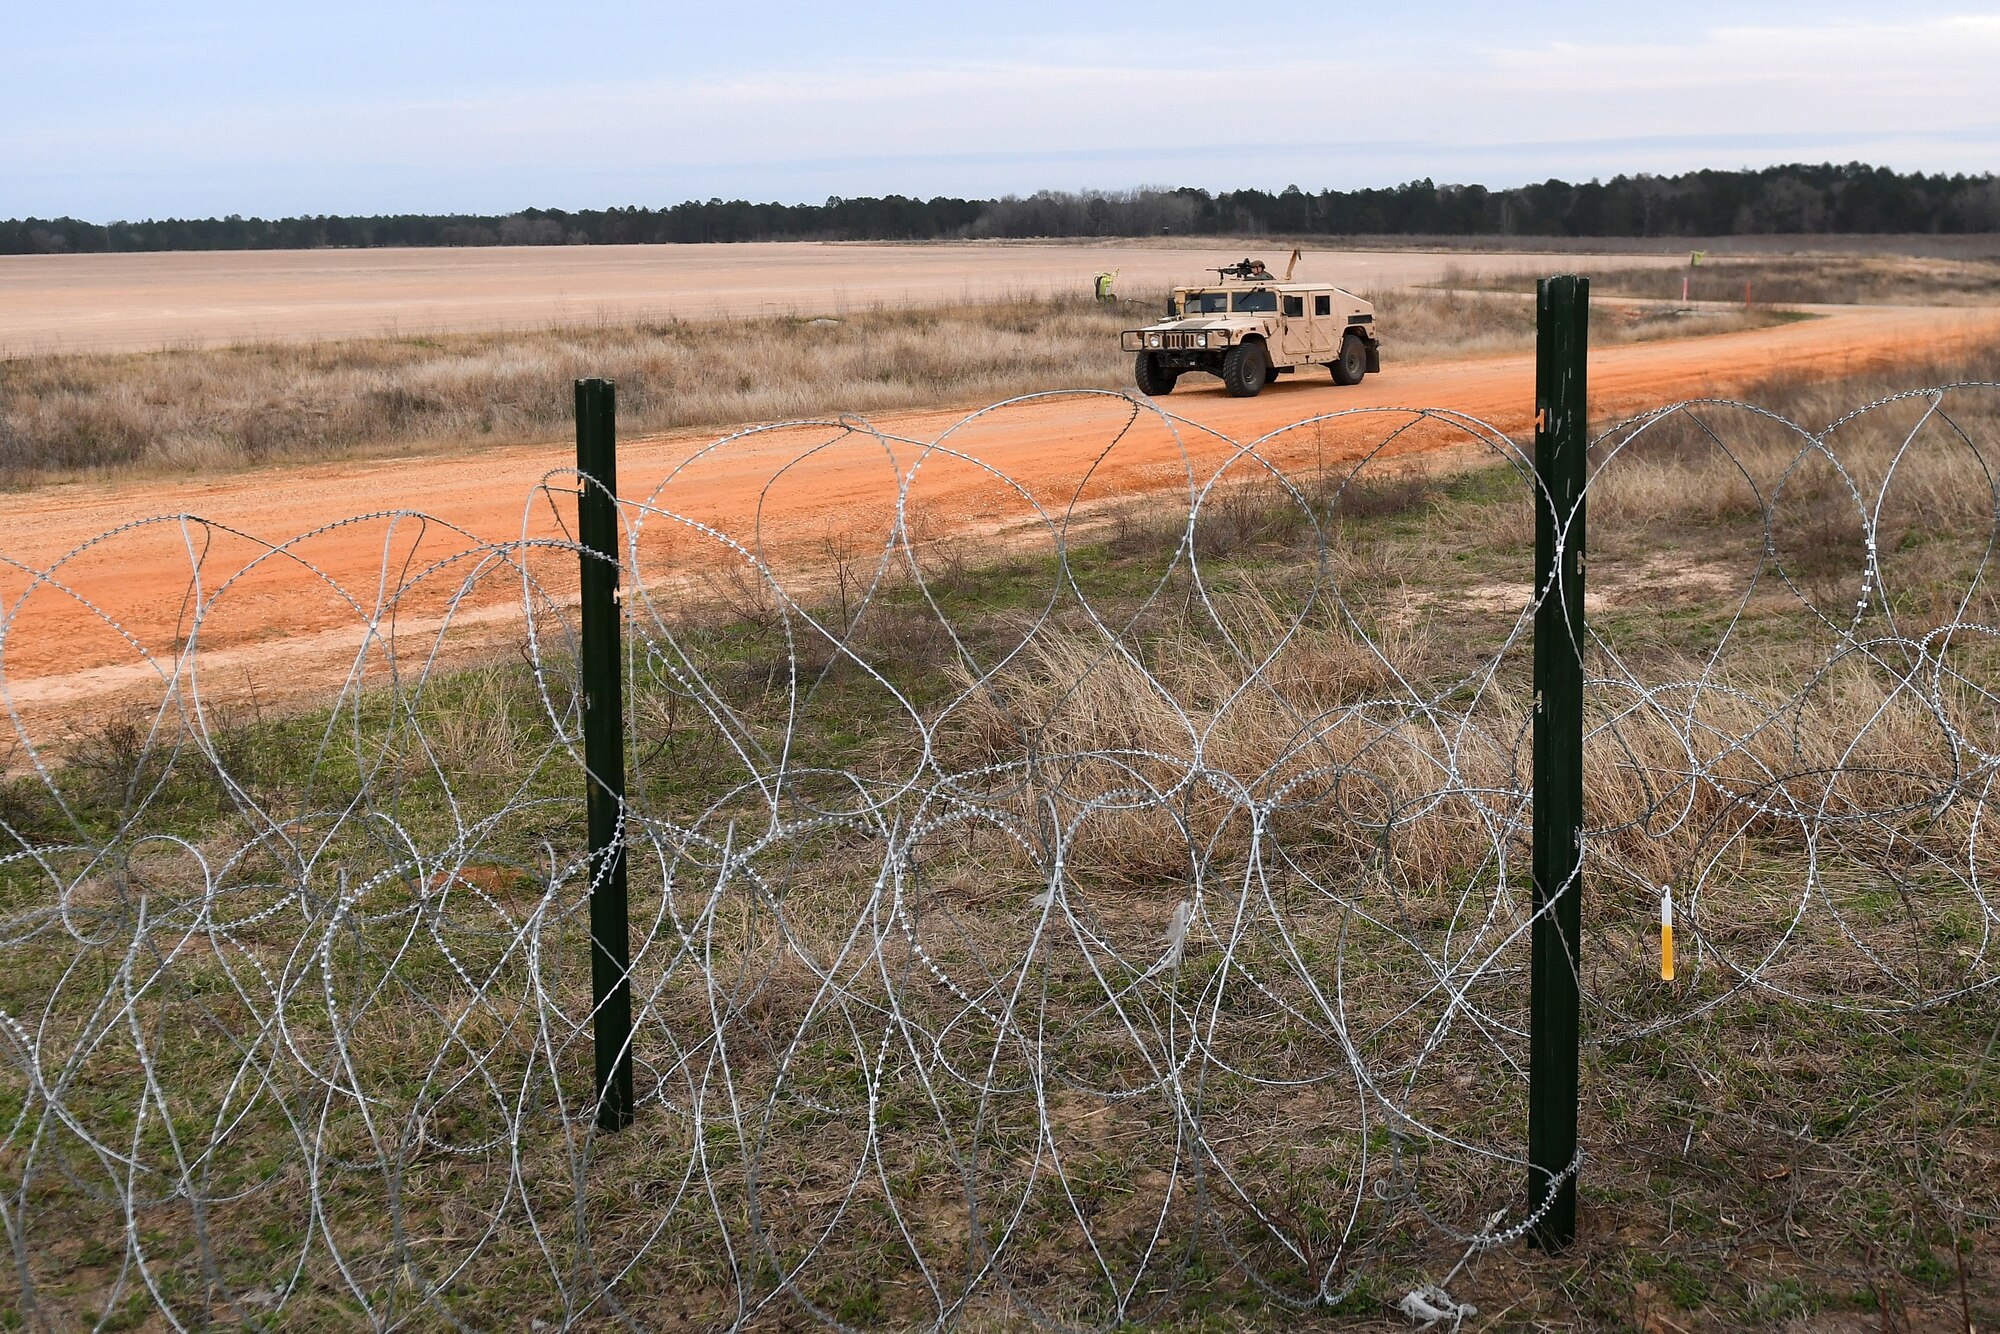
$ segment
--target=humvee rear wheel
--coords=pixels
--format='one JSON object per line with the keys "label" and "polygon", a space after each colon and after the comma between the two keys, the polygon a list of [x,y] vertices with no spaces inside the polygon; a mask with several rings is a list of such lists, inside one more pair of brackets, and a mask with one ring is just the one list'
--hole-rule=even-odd
{"label": "humvee rear wheel", "polygon": [[1165,396],[1173,391],[1180,372],[1164,368],[1155,354],[1141,350],[1136,356],[1134,373],[1135,383],[1141,392],[1151,397]]}
{"label": "humvee rear wheel", "polygon": [[1329,365],[1333,380],[1338,386],[1360,385],[1366,373],[1367,363],[1367,350],[1362,339],[1351,334],[1344,337],[1339,358]]}
{"label": "humvee rear wheel", "polygon": [[1269,366],[1262,343],[1249,342],[1230,347],[1223,358],[1221,377],[1229,394],[1238,397],[1255,397],[1269,380]]}

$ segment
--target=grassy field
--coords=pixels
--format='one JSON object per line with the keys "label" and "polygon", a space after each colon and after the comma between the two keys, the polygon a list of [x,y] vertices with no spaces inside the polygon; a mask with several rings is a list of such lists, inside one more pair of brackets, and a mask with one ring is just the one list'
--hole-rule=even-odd
{"label": "grassy field", "polygon": [[[591,1141],[574,675],[557,629],[536,672],[524,656],[293,718],[239,718],[195,740],[132,718],[105,725],[53,777],[0,788],[1,880],[0,1158],[10,1240],[35,1299],[11,1324],[148,1328],[165,1302],[183,1319],[290,1329],[558,1325],[612,1273],[623,1310],[645,1327],[710,1328],[777,1294],[752,1325],[922,1326],[983,1272],[956,1320],[980,1330],[1044,1320],[1171,1329],[1410,1328],[1393,1304],[1453,1270],[1490,1212],[1518,1206],[1526,1045],[1520,873],[1522,764],[1533,697],[1517,621],[1528,594],[1533,517],[1518,477],[1490,456],[1297,476],[1297,492],[1225,480],[1194,525],[1154,500],[1097,512],[1063,552],[931,537],[900,562],[837,543],[798,609],[748,579],[658,609],[630,675],[642,1116],[637,1132]],[[1772,419],[1706,409],[1656,424],[1603,464],[1590,495],[1591,740],[1582,1240],[1560,1257],[1509,1246],[1469,1259],[1448,1284],[1488,1329],[1956,1329],[2000,1321],[2000,1007],[1983,904],[1965,882],[2000,871],[1981,825],[2000,651],[1978,633],[1926,651],[1963,747],[1946,746],[1893,667],[1942,624],[2000,622],[1986,573],[2000,398],[1972,392],[1950,405],[1967,449],[1906,403],[1836,433],[1845,475],[1813,459]],[[1817,427],[1888,391],[1980,375],[1983,358],[1873,380],[1766,386],[1753,400]],[[1653,887],[1701,882],[1676,985],[1656,977]],[[1866,540],[1847,481],[1871,496],[1895,470],[1873,530],[1885,582],[1850,635]],[[1200,1050],[1199,1087],[1166,1097],[1147,1062]],[[24,1081],[25,1035],[61,1082],[62,1122]],[[1353,1068],[1412,1121],[1361,1117]],[[1748,791],[1781,791],[1814,820],[1745,805]],[[1665,711],[1636,710],[1618,681],[1656,686]],[[887,825],[907,851],[885,900]],[[1064,899],[1038,906],[1060,842]],[[1519,304],[1450,297],[1501,321]],[[1715,783],[1689,782],[1690,736]]]}
{"label": "grassy field", "polygon": [[[1721,236],[1620,237],[1407,235],[1301,236],[1258,238],[1259,244],[1300,245],[1312,249],[1370,249],[1481,253],[1537,252],[1584,256],[1653,255],[1684,255],[1698,249],[1719,257],[1819,257],[1843,260],[1859,258],[1936,259],[1955,261],[2000,261],[2000,235],[1989,233],[1926,234],[1740,233]],[[1234,238],[1217,238],[1221,249],[1239,248],[1242,242]]]}
{"label": "grassy field", "polygon": [[[1082,299],[874,309],[837,320],[787,317],[565,327],[518,333],[255,345],[146,354],[41,356],[0,360],[0,486],[21,487],[55,477],[221,471],[273,460],[313,460],[546,440],[564,432],[573,410],[568,387],[580,375],[606,375],[619,381],[620,424],[629,432],[992,401],[1052,387],[1130,387],[1130,356],[1118,352],[1118,331],[1153,319],[1162,298],[1110,306]],[[1532,310],[1515,301],[1468,294],[1394,291],[1375,295],[1391,361],[1404,364],[1532,347]],[[1664,313],[1605,310],[1592,333],[1600,344],[1756,327],[1784,317],[1764,309],[1691,324]]]}
{"label": "grassy field", "polygon": [[[1671,269],[1640,267],[1590,267],[1594,295],[1679,302],[1685,276],[1690,300],[1742,306],[1747,290],[1752,302],[1776,305],[1833,304],[1990,305],[2000,301],[2000,258],[1975,255],[1951,258],[1918,258],[1897,254],[1874,255],[1710,255],[1698,266]],[[1470,290],[1505,288],[1509,284],[1467,271],[1446,272],[1445,286]]]}

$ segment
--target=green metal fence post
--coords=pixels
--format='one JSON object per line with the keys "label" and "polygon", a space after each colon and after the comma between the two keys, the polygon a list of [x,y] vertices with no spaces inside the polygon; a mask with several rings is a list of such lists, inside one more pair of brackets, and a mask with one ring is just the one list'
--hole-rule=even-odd
{"label": "green metal fence post", "polygon": [[1575,1237],[1579,1058],[1580,841],[1583,793],[1583,709],[1582,658],[1585,526],[1584,491],[1587,438],[1586,375],[1589,279],[1564,274],[1538,282],[1535,466],[1538,478],[1536,528],[1536,590],[1540,599],[1535,617],[1532,866],[1534,918],[1531,947],[1531,1005],[1528,1137],[1531,1209],[1544,1211],[1530,1234],[1543,1250],[1564,1247]]}
{"label": "green metal fence post", "polygon": [[616,500],[615,387],[612,381],[592,378],[575,381],[578,470],[581,474],[578,504],[581,581],[581,673],[590,870],[590,928],[592,940],[593,1033],[598,1127],[609,1132],[627,1127],[633,1119],[627,872],[623,829],[625,795],[619,528]]}

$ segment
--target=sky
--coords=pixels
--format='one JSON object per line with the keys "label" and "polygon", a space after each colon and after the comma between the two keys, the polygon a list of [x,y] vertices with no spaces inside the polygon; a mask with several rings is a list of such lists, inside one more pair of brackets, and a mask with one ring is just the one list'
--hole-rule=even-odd
{"label": "sky", "polygon": [[713,197],[799,202],[888,193],[988,197],[1046,189],[1367,187],[1424,178],[1502,187],[1545,179],[1857,159],[1909,171],[2000,170],[2000,7],[1923,0],[1493,4],[1492,0],[1397,0],[1223,9],[1211,3],[1014,0],[1007,4],[600,3],[232,0],[0,0],[0,217],[67,215],[96,221],[187,216],[481,212],[669,203]]}

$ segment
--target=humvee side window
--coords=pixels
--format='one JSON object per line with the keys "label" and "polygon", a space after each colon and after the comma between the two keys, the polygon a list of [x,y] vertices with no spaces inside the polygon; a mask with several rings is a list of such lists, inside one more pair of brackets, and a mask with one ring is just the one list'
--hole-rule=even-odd
{"label": "humvee side window", "polygon": [[1275,313],[1278,307],[1276,293],[1268,291],[1253,291],[1235,293],[1233,308],[1236,313]]}
{"label": "humvee side window", "polygon": [[1315,295],[1314,300],[1314,316],[1328,316],[1331,312],[1331,300],[1330,295]]}
{"label": "humvee side window", "polygon": [[1228,294],[1224,292],[1192,292],[1187,295],[1184,305],[1184,313],[1188,315],[1225,313],[1228,308]]}
{"label": "humvee side window", "polygon": [[1283,299],[1283,313],[1287,316],[1302,316],[1304,312],[1304,302],[1302,296],[1286,295]]}

